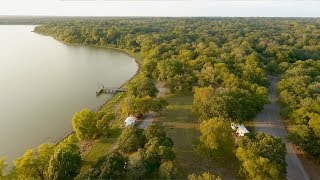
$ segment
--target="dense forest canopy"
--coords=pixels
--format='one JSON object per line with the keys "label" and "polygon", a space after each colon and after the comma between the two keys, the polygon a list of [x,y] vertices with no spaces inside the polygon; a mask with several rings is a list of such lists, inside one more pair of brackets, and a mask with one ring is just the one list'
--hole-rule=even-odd
{"label": "dense forest canopy", "polygon": [[[319,44],[320,32],[320,19],[315,19],[291,18],[287,19],[283,18],[108,18],[105,20],[99,19],[95,20],[89,19],[56,22],[48,23],[36,28],[35,31],[41,33],[54,36],[55,38],[67,43],[73,43],[114,47],[123,48],[136,52],[140,52],[145,61],[152,61],[147,64],[152,64],[153,60],[164,60],[168,59],[181,61],[180,70],[177,66],[171,74],[182,75],[182,72],[191,74],[193,70],[201,70],[205,63],[216,63],[221,62],[226,64],[228,69],[237,76],[240,76],[246,65],[244,65],[246,57],[252,54],[256,56],[252,61],[257,61],[251,66],[259,66],[266,65],[268,70],[282,72],[288,67],[287,63],[292,63],[298,60],[319,59],[320,55],[320,48]],[[260,86],[263,81],[255,79]],[[255,77],[246,77],[253,81]],[[188,79],[188,82],[193,81],[195,79]],[[190,71],[187,65],[192,66]],[[167,77],[160,76],[162,79]]]}
{"label": "dense forest canopy", "polygon": [[[224,118],[229,120],[241,122],[251,120],[262,108],[267,102],[267,88],[269,83],[266,72],[280,75],[284,79],[279,82],[280,97],[283,109],[283,118],[291,120],[292,124],[307,126],[308,137],[304,138],[306,142],[293,141],[311,154],[319,157],[319,153],[316,149],[320,149],[318,144],[319,120],[319,70],[320,48],[320,20],[316,18],[110,18],[106,19],[80,19],[76,21],[53,22],[45,24],[35,28],[36,32],[51,36],[66,43],[94,45],[124,49],[139,54],[141,58],[143,76],[164,82],[166,87],[173,93],[183,93],[194,92],[194,111],[199,114],[201,121],[216,117]],[[292,132],[296,134],[293,127]],[[307,150],[313,148],[312,152]],[[311,138],[313,143],[309,143]]]}
{"label": "dense forest canopy", "polygon": [[[289,140],[296,144],[308,154],[319,160],[320,156],[320,90],[320,65],[320,19],[311,18],[148,18],[90,18],[72,17],[68,18],[21,19],[9,21],[0,17],[0,23],[45,22],[41,25],[34,28],[34,32],[47,35],[65,43],[97,46],[121,49],[136,56],[141,68],[139,74],[127,85],[128,91],[115,111],[110,106],[96,113],[84,110],[74,115],[73,124],[77,141],[92,140],[111,133],[110,127],[112,120],[129,115],[142,115],[152,111],[160,113],[168,104],[165,99],[158,97],[157,81],[163,82],[165,87],[173,94],[192,94],[193,98],[192,110],[199,116],[200,128],[200,142],[210,151],[216,151],[227,145],[236,149],[236,156],[241,164],[241,174],[251,178],[270,179],[282,179],[285,175],[285,159],[286,149],[280,138],[267,135],[263,133],[251,134],[235,144],[229,126],[230,122],[247,122],[252,120],[268,101],[269,74],[278,75],[281,79],[278,85],[283,118],[290,121]],[[171,178],[176,177],[175,156],[172,139],[167,137],[163,126],[151,125],[144,131],[134,127],[124,129],[119,137],[119,150],[102,157],[91,167],[92,171],[81,173],[78,178],[89,178],[95,179],[99,177],[103,179],[116,178],[132,175],[138,178],[145,177],[154,177]],[[62,168],[66,166],[62,157],[75,159],[68,176],[75,177],[79,172],[79,149],[74,147],[76,143],[68,143],[67,147],[51,149],[54,153],[49,162],[44,163],[45,171],[39,174],[51,177],[63,177]],[[215,180],[220,178],[207,172],[201,175],[190,174],[189,179],[210,177]],[[18,162],[16,173],[24,172],[26,168],[18,164],[26,158],[21,158]],[[110,164],[118,164],[111,168]],[[38,176],[35,172],[31,177]],[[126,163],[129,167],[123,168]]]}

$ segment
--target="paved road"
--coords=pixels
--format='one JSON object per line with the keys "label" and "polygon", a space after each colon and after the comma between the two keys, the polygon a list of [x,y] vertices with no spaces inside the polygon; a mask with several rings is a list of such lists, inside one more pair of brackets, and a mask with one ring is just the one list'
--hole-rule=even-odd
{"label": "paved road", "polygon": [[280,116],[280,108],[277,102],[278,97],[277,96],[276,87],[278,80],[278,78],[274,76],[269,76],[269,81],[270,79],[271,84],[269,88],[269,96],[270,104],[264,106],[264,109],[255,117],[254,122],[256,132],[262,131],[271,135],[281,137],[286,146],[287,150],[286,160],[287,164],[287,179],[292,180],[308,180],[310,179],[297,156],[295,151],[291,143],[287,142],[286,139],[287,133],[282,120]]}
{"label": "paved road", "polygon": [[156,115],[155,112],[151,112],[145,116],[143,121],[139,126],[139,128],[144,129],[150,124],[151,124],[153,120]]}

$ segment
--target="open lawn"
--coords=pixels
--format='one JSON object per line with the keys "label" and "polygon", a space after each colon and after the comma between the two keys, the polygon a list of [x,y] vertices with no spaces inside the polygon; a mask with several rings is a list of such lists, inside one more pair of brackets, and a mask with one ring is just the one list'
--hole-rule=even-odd
{"label": "open lawn", "polygon": [[233,147],[226,148],[223,152],[219,152],[215,153],[214,158],[212,156],[200,155],[201,154],[196,145],[198,141],[200,133],[198,129],[199,128],[198,117],[192,113],[192,107],[193,95],[172,95],[167,97],[168,102],[170,104],[157,119],[157,122],[164,125],[168,136],[172,138],[174,142],[174,148],[177,156],[176,160],[179,168],[181,172],[181,178],[185,179],[188,175],[193,173],[197,174],[201,174],[204,172],[210,172],[220,176],[224,179],[236,179],[236,172],[238,168],[238,162],[235,156],[232,151]]}
{"label": "open lawn", "polygon": [[83,161],[82,171],[83,170],[87,170],[90,166],[91,165],[99,159],[99,157],[106,155],[110,150],[110,147],[114,144],[115,144],[119,137],[121,133],[121,129],[119,128],[114,128],[112,129],[111,130],[111,135],[109,136],[104,137],[98,140],[94,143],[94,145],[88,154],[82,159]]}

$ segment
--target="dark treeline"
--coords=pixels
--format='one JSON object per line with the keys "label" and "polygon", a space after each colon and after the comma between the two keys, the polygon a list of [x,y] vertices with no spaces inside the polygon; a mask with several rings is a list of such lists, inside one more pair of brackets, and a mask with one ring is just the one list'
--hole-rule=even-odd
{"label": "dark treeline", "polygon": [[[57,22],[76,21],[82,20],[81,21],[87,20],[85,21],[99,20],[99,19],[103,20],[110,19],[107,17],[89,17],[69,16],[18,16],[4,15],[0,15],[0,24],[3,25],[37,25],[52,22],[59,23]],[[113,19],[115,18],[114,16]]]}

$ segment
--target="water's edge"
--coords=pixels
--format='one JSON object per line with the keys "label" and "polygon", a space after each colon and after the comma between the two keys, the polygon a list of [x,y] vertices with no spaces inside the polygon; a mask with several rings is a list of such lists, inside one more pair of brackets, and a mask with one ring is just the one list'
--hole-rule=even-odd
{"label": "water's edge", "polygon": [[[66,43],[49,35],[47,35],[36,32],[33,29],[32,33],[35,33],[39,35],[44,36],[50,37],[57,41],[58,41],[63,44],[75,46],[92,47],[108,49],[116,50],[128,55],[129,56],[133,58],[138,67],[137,70],[134,75],[123,84],[119,87],[121,88],[123,87],[131,81],[140,73],[141,65],[141,59],[135,54],[129,50],[123,49],[107,46],[89,45],[80,44],[70,43]],[[106,105],[110,102],[114,100],[117,93],[115,94],[113,94],[111,98],[107,100],[106,101],[104,104],[99,106],[92,111],[98,112]],[[72,131],[68,133],[60,139],[55,142],[53,142],[57,145],[65,139],[74,134],[74,133],[73,129]]]}

